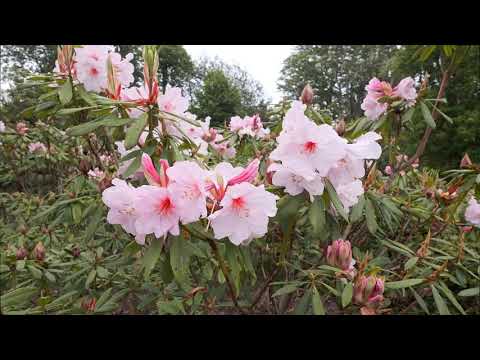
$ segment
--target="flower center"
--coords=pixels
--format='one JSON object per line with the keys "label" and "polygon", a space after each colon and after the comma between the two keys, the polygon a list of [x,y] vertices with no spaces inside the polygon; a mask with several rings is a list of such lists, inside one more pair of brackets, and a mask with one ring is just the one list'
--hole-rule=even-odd
{"label": "flower center", "polygon": [[238,211],[242,210],[245,206],[245,200],[241,197],[236,198],[232,199],[232,208],[237,211]]}
{"label": "flower center", "polygon": [[98,75],[99,71],[94,67],[93,66],[90,70],[90,75],[93,76],[94,76]]}
{"label": "flower center", "polygon": [[158,215],[167,215],[171,213],[174,207],[174,206],[170,198],[169,197],[165,197],[158,202],[155,207],[155,211],[156,211]]}
{"label": "flower center", "polygon": [[304,144],[304,151],[311,154],[312,153],[316,151],[317,144],[315,142],[309,141]]}

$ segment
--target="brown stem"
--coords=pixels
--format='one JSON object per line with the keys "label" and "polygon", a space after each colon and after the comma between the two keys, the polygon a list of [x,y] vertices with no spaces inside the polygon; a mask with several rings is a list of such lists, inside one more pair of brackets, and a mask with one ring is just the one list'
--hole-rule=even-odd
{"label": "brown stem", "polygon": [[207,240],[219,264],[227,283],[230,293],[233,302],[236,308],[243,314],[245,314],[244,310],[238,305],[235,289],[231,280],[226,266],[221,255],[220,254],[218,247],[215,241],[209,238],[207,238]]}
{"label": "brown stem", "polygon": [[96,150],[93,145],[89,136],[87,134],[87,139],[90,149],[93,153],[94,154],[97,161],[101,170],[104,170],[104,168],[100,158],[97,151]]}
{"label": "brown stem", "polygon": [[260,300],[267,289],[271,281],[277,273],[279,271],[280,267],[276,267],[272,273],[270,275],[262,287],[260,291],[253,302],[250,308],[250,310],[253,310],[254,308]]}

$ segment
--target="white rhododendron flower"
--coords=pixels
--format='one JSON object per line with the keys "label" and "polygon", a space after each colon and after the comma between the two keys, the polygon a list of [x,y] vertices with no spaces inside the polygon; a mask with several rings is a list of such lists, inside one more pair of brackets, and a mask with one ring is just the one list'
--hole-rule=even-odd
{"label": "white rhododendron flower", "polygon": [[417,93],[415,87],[415,82],[411,77],[407,77],[407,78],[402,79],[398,85],[393,89],[393,92],[394,96],[398,96],[402,98],[407,101],[408,105],[410,106],[414,105],[416,101]]}
{"label": "white rhododendron flower", "polygon": [[119,53],[113,52],[109,54],[112,64],[115,68],[116,72],[116,76],[119,82],[122,87],[129,87],[134,81],[133,73],[134,71],[134,66],[131,62],[133,59],[133,54],[131,53],[127,54],[123,60]]}
{"label": "white rhododendron flower", "polygon": [[168,186],[173,195],[174,201],[178,206],[178,210],[180,214],[180,219],[182,223],[187,224],[198,220],[202,217],[207,217],[206,200],[207,196],[206,185],[206,180],[208,173],[197,164],[191,161],[179,161],[167,169],[166,173],[170,182]]}
{"label": "white rhododendron flower", "polygon": [[478,227],[480,227],[480,204],[472,197],[469,201],[468,205],[465,212],[465,219],[472,224]]}
{"label": "white rhododendron flower", "polygon": [[314,196],[323,194],[324,188],[322,177],[316,176],[313,180],[309,181],[282,165],[274,162],[274,164],[270,165],[267,172],[274,172],[272,179],[273,185],[285,187],[285,191],[289,194],[293,196],[300,194],[305,190],[309,193],[311,202],[312,200],[313,202]]}
{"label": "white rhododendron flower", "polygon": [[0,132],[5,132],[6,128],[5,123],[2,121],[0,121]]}
{"label": "white rhododendron flower", "polygon": [[105,45],[86,45],[75,50],[76,68],[78,80],[82,83],[87,91],[101,92],[102,90],[106,88],[107,80],[107,57],[110,51],[114,50],[113,46]]}
{"label": "white rhododendron flower", "polygon": [[280,134],[277,138],[278,146],[270,155],[270,159],[281,162],[285,166],[308,181],[313,180],[317,175],[326,176],[331,167],[339,160],[345,156],[345,142],[330,125],[323,124],[319,126],[307,119],[309,121],[301,121],[296,124],[287,123],[287,129]]}
{"label": "white rhododendron flower", "polygon": [[338,184],[335,188],[339,198],[341,201],[347,213],[349,212],[350,208],[358,202],[358,198],[364,193],[362,182],[359,180],[355,180],[351,182],[344,184]]}
{"label": "white rhododendron flower", "polygon": [[103,202],[110,208],[107,217],[107,221],[111,224],[116,224],[121,225],[124,230],[132,235],[136,235],[136,239],[140,244],[144,244],[145,234],[136,232],[135,224],[138,214],[135,203],[137,191],[134,187],[119,179],[113,179],[112,182],[113,186],[103,191],[102,196]]}
{"label": "white rhododendron flower", "polygon": [[188,98],[183,96],[181,88],[167,86],[164,94],[158,97],[158,105],[160,110],[182,116],[187,110],[189,106],[189,102]]}
{"label": "white rhododendron flower", "polygon": [[277,211],[276,202],[277,196],[266,191],[263,185],[259,186],[255,186],[246,182],[245,182],[228,187],[224,197],[220,203],[221,208],[209,216],[216,239],[221,239],[227,236],[231,242],[236,245],[245,244],[251,241],[252,239],[261,237],[267,233],[269,217],[275,216]]}
{"label": "white rhododendron flower", "polygon": [[252,116],[247,116],[242,119],[241,117],[237,116],[231,118],[229,126],[231,131],[237,133],[241,138],[243,135],[247,135],[258,138],[264,138],[271,130],[263,128],[263,124],[258,114]]}

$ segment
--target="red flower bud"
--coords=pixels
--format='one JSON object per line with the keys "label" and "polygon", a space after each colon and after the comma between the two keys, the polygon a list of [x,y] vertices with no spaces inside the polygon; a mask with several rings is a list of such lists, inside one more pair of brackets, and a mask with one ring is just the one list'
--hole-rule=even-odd
{"label": "red flower bud", "polygon": [[374,305],[379,303],[383,301],[384,283],[382,279],[372,275],[367,277],[362,275],[357,280],[354,285],[354,291],[353,298],[355,303],[359,305]]}
{"label": "red flower bud", "polygon": [[33,251],[33,257],[38,261],[43,261],[45,257],[45,249],[42,242],[38,242]]}
{"label": "red flower bud", "polygon": [[27,250],[23,247],[21,247],[17,250],[16,255],[16,259],[18,260],[22,260],[26,258],[27,256]]}

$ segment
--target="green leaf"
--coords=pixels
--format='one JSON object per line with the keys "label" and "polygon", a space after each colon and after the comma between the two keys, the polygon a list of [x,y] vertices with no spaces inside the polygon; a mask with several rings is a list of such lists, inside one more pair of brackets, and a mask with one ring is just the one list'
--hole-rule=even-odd
{"label": "green leaf", "polygon": [[38,293],[39,289],[36,287],[25,287],[23,288],[18,288],[6,293],[0,297],[0,305],[3,310],[6,307],[14,305],[18,305],[27,301],[31,299],[34,295]]}
{"label": "green leaf", "polygon": [[451,124],[453,124],[453,120],[448,116],[436,107],[436,111],[441,114],[443,118],[449,122]]}
{"label": "green leaf", "polygon": [[480,287],[474,287],[476,288],[471,288],[460,291],[457,295],[461,297],[463,297],[478,296],[480,293]]}
{"label": "green leaf", "polygon": [[54,310],[59,307],[61,307],[68,303],[69,300],[71,300],[70,298],[77,294],[79,292],[75,290],[72,291],[68,292],[65,294],[52,301],[52,302],[45,306],[45,310],[50,311]]}
{"label": "green leaf", "polygon": [[97,301],[96,304],[96,309],[100,308],[106,303],[112,292],[112,288],[110,288],[104,292]]}
{"label": "green leaf", "polygon": [[410,288],[417,302],[426,314],[430,315],[427,304],[425,302],[421,296],[412,288]]}
{"label": "green leaf", "polygon": [[353,293],[353,287],[352,283],[348,283],[345,287],[342,292],[341,299],[342,307],[344,308],[349,305],[352,299]]}
{"label": "green leaf", "polygon": [[313,229],[313,233],[318,235],[324,228],[326,224],[325,210],[325,206],[324,201],[322,196],[316,196],[313,203],[310,206],[308,215],[310,223]]}
{"label": "green leaf", "polygon": [[402,118],[402,122],[404,123],[408,123],[412,118],[415,112],[416,108],[417,107],[411,107],[411,108],[407,110],[404,114]]}
{"label": "green leaf", "polygon": [[43,276],[43,272],[39,269],[36,267],[32,265],[27,265],[27,267],[30,272],[34,278],[40,280]]}
{"label": "green leaf", "polygon": [[299,286],[299,284],[288,284],[286,285],[275,292],[272,296],[273,297],[284,295],[290,293],[291,293],[297,290]]}
{"label": "green leaf", "polygon": [[439,288],[449,300],[462,315],[466,315],[466,314],[463,308],[457,300],[454,295],[446,285],[443,281],[440,281],[440,285]]}
{"label": "green leaf", "polygon": [[304,294],[296,306],[293,314],[296,315],[305,315],[308,309],[309,304],[312,297],[312,293],[311,289],[307,289]]}
{"label": "green leaf", "polygon": [[408,279],[406,280],[397,281],[393,282],[389,282],[385,283],[385,288],[388,289],[400,289],[409,287],[417,285],[425,281],[423,280],[425,279]]}
{"label": "green leaf", "polygon": [[96,106],[96,104],[95,102],[85,90],[82,84],[81,86],[77,86],[76,89],[81,98],[90,105],[92,106]]}
{"label": "green leaf", "polygon": [[79,136],[87,134],[93,131],[102,126],[111,127],[123,126],[133,121],[129,118],[118,118],[116,115],[110,114],[100,120],[93,121],[81,124],[70,128],[66,131],[67,135],[72,136]]}
{"label": "green leaf", "polygon": [[365,199],[364,195],[362,195],[358,198],[358,202],[352,208],[350,215],[350,221],[352,222],[356,222],[362,217],[364,208],[365,206]]}
{"label": "green leaf", "polygon": [[294,196],[287,195],[281,198],[278,203],[278,210],[276,218],[281,228],[283,233],[287,233],[294,227],[297,218],[298,212],[305,200],[302,194]]}
{"label": "green leaf", "polygon": [[140,168],[141,164],[141,156],[139,156],[133,160],[130,164],[126,170],[122,175],[123,178],[127,178],[131,175],[133,174]]}
{"label": "green leaf", "polygon": [[313,313],[316,315],[325,315],[325,310],[320,296],[316,287],[313,287],[312,290],[312,301]]}
{"label": "green leaf", "polygon": [[344,208],[342,203],[339,198],[333,186],[328,179],[325,179],[325,186],[331,202],[336,210],[347,222],[349,221],[348,216]]}
{"label": "green leaf", "polygon": [[186,240],[183,236],[171,237],[172,242],[169,250],[170,258],[170,262],[175,281],[176,281],[181,288],[186,291],[189,291],[191,288],[189,276],[189,260],[191,253],[188,248],[186,244]]}
{"label": "green leaf", "polygon": [[145,270],[144,275],[145,280],[149,279],[150,274],[159,258],[161,253],[162,247],[162,241],[157,239],[153,239],[150,245],[146,251],[142,259],[142,264]]}
{"label": "green leaf", "polygon": [[94,108],[97,106],[88,106],[88,107],[70,108],[64,109],[60,109],[56,114],[60,116],[64,115],[68,115],[74,113],[85,110]]}
{"label": "green leaf", "polygon": [[72,85],[70,79],[71,78],[67,78],[66,82],[59,88],[58,93],[60,101],[63,105],[65,105],[69,103],[72,99],[72,94],[73,96],[72,89]]}
{"label": "green leaf", "polygon": [[408,270],[415,266],[419,259],[418,257],[412,257],[405,263],[404,268],[406,270]]}
{"label": "green leaf", "polygon": [[82,206],[78,203],[74,203],[71,208],[72,212],[72,216],[75,224],[79,224],[82,218]]}
{"label": "green leaf", "polygon": [[128,128],[126,132],[125,143],[125,148],[128,150],[132,148],[137,145],[138,140],[145,127],[147,124],[148,118],[148,114],[144,113],[134,121],[132,125]]}
{"label": "green leaf", "polygon": [[88,241],[91,239],[99,225],[104,222],[103,213],[103,209],[102,207],[98,207],[95,212],[93,216],[91,216],[91,220],[85,231],[84,236],[84,241]]}
{"label": "green leaf", "polygon": [[88,289],[95,278],[96,276],[96,270],[94,269],[92,269],[88,275],[85,284],[85,288]]}
{"label": "green leaf", "polygon": [[439,293],[434,285],[431,285],[432,292],[436,306],[438,310],[440,315],[451,315],[449,310],[444,300]]}
{"label": "green leaf", "polygon": [[424,119],[426,123],[430,128],[435,129],[436,127],[436,126],[435,122],[427,105],[423,102],[420,103],[423,116]]}
{"label": "green leaf", "polygon": [[368,198],[366,200],[365,207],[365,211],[366,217],[367,227],[369,231],[372,235],[375,234],[378,229],[378,225],[377,223],[376,216],[374,208],[372,201]]}

